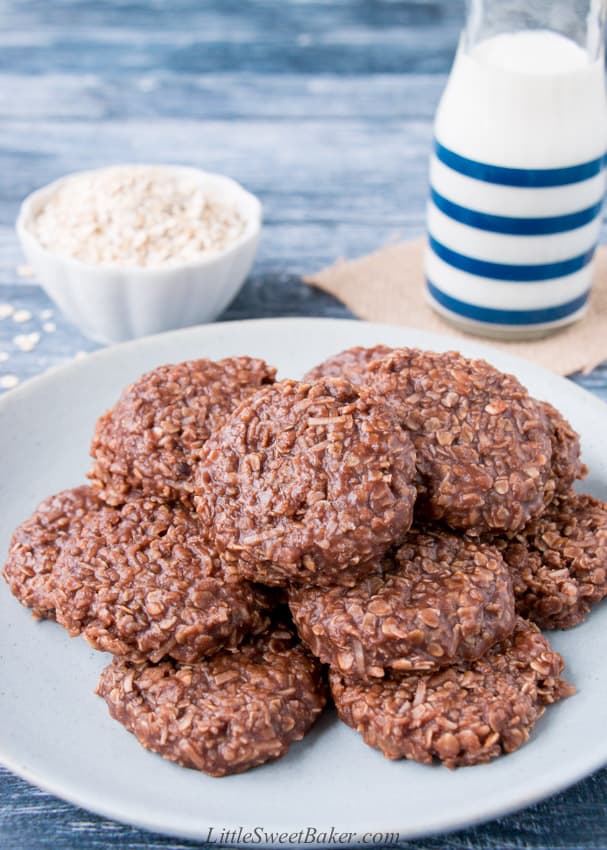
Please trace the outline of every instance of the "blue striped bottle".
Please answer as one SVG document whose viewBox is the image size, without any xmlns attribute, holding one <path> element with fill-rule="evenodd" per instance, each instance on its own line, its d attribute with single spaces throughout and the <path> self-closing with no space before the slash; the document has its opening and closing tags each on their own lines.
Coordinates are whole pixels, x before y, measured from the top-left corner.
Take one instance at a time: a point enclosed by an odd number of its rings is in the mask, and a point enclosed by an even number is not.
<svg viewBox="0 0 607 850">
<path fill-rule="evenodd" d="M 431 160 L 426 263 L 427 295 L 433 307 L 448 320 L 470 332 L 505 338 L 528 338 L 544 335 L 581 317 L 586 310 L 592 284 L 594 252 L 600 232 L 602 203 L 605 190 L 605 151 L 607 147 L 607 101 L 605 95 L 603 54 L 600 45 L 594 58 L 562 34 L 537 30 L 490 36 L 470 51 L 464 36 L 436 117 L 434 147 Z"/>
</svg>

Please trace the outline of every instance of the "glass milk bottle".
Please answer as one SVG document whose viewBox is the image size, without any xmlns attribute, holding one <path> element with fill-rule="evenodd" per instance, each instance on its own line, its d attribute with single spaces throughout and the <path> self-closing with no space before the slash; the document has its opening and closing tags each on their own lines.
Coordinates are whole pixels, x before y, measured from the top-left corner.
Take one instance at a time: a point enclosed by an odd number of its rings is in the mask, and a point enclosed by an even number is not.
<svg viewBox="0 0 607 850">
<path fill-rule="evenodd" d="M 426 263 L 427 295 L 433 307 L 454 324 L 469 332 L 501 338 L 529 338 L 545 335 L 581 317 L 586 309 L 593 275 L 593 256 L 601 225 L 601 208 L 605 187 L 605 155 L 607 147 L 607 110 L 603 47 L 606 0 L 468 0 L 468 18 L 451 74 L 436 115 L 434 146 L 431 162 Z"/>
</svg>

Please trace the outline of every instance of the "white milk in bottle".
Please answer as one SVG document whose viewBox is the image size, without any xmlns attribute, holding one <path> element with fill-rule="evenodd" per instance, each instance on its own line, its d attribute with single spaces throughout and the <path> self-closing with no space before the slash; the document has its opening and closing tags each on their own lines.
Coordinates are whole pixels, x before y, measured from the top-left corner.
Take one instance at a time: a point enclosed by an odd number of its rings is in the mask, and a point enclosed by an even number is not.
<svg viewBox="0 0 607 850">
<path fill-rule="evenodd" d="M 607 114 L 603 46 L 605 3 L 576 0 L 548 2 L 541 0 L 473 0 L 454 66 L 436 116 L 434 148 L 431 164 L 426 265 L 427 294 L 433 307 L 447 319 L 469 331 L 491 336 L 519 338 L 543 335 L 582 316 L 587 307 L 593 273 L 593 257 L 600 230 L 602 201 L 605 190 L 605 154 L 607 147 Z"/>
</svg>

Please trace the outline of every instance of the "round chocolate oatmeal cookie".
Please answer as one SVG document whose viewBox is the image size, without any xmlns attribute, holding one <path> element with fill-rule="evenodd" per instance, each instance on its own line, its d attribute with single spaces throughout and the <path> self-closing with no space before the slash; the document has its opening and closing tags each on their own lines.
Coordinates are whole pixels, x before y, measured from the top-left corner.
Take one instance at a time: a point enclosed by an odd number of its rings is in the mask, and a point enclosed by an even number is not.
<svg viewBox="0 0 607 850">
<path fill-rule="evenodd" d="M 589 495 L 579 495 L 572 491 L 568 495 L 557 497 L 542 516 L 511 540 L 496 541 L 511 569 L 518 613 L 536 622 L 542 629 L 565 629 L 576 625 L 585 619 L 592 606 L 607 596 L 607 504 Z"/>
<path fill-rule="evenodd" d="M 582 462 L 580 456 L 581 451 L 579 435 L 561 413 L 547 402 L 540 402 L 541 409 L 547 420 L 550 431 L 552 450 L 552 469 L 557 492 L 566 493 L 571 487 L 576 479 L 583 479 L 588 472 L 587 468 Z"/>
<path fill-rule="evenodd" d="M 293 587 L 290 591 L 290 607 L 300 635 L 318 658 L 351 678 L 369 679 L 393 671 L 428 671 L 460 661 L 479 659 L 493 644 L 511 635 L 515 622 L 514 599 L 509 570 L 497 550 L 442 531 L 411 532 L 394 557 L 394 564 L 387 564 L 389 571 L 364 578 L 354 588 Z"/>
<path fill-rule="evenodd" d="M 89 477 L 93 486 L 108 504 L 119 505 L 132 497 L 142 496 L 155 497 L 162 501 L 183 500 L 189 502 L 192 473 L 200 450 L 212 432 L 218 428 L 240 401 L 264 385 L 274 383 L 275 370 L 262 360 L 245 357 L 237 357 L 215 362 L 203 359 L 159 367 L 141 377 L 126 389 L 115 406 L 98 420 L 90 451 L 94 461 Z"/>
<path fill-rule="evenodd" d="M 240 576 L 264 583 L 280 585 L 291 581 L 321 584 L 347 584 L 374 568 L 375 562 L 391 544 L 402 540 L 410 526 L 416 491 L 412 483 L 415 472 L 415 453 L 408 435 L 403 431 L 389 406 L 341 380 L 326 379 L 312 384 L 284 381 L 264 389 L 242 403 L 223 427 L 206 444 L 196 478 L 195 504 L 204 524 L 213 535 L 220 554 Z"/>
<path fill-rule="evenodd" d="M 514 751 L 526 742 L 534 725 L 547 705 L 572 694 L 575 690 L 560 678 L 564 663 L 535 626 L 519 618 L 511 638 L 493 647 L 485 657 L 468 664 L 462 664 L 433 673 L 402 676 L 371 683 L 348 680 L 335 670 L 330 673 L 331 690 L 340 719 L 360 733 L 367 744 L 380 750 L 389 759 L 405 758 L 428 764 L 438 759 L 449 768 L 485 763 L 502 754 Z"/>
<path fill-rule="evenodd" d="M 362 385 L 366 383 L 365 376 L 371 363 L 392 353 L 395 349 L 379 344 L 371 348 L 367 348 L 359 346 L 347 349 L 329 358 L 316 366 L 306 373 L 304 380 L 309 382 L 318 380 L 324 377 L 340 378 L 346 380 L 355 385 Z"/>
<path fill-rule="evenodd" d="M 551 464 L 552 476 L 556 490 L 560 492 L 566 492 L 575 480 L 584 478 L 588 471 L 580 459 L 580 445 L 579 436 L 564 417 L 550 404 L 533 400 L 540 407 L 539 418 L 545 419 L 552 450 Z M 308 373 L 307 379 L 316 378 L 326 375 L 343 378 L 358 386 L 366 386 L 373 387 L 375 370 L 380 369 L 377 365 L 370 369 L 371 364 L 384 359 L 393 353 L 398 354 L 399 350 L 380 345 L 370 348 L 357 347 L 343 351 L 320 364 Z M 404 350 L 409 354 L 415 370 L 412 376 L 412 382 L 419 371 L 418 366 L 424 367 L 423 358 L 426 353 L 412 350 Z M 495 370 L 492 370 L 491 383 L 495 386 Z M 432 358 L 444 358 L 448 355 L 432 355 Z M 421 357 L 420 364 L 415 363 L 415 356 Z M 410 397 L 410 403 L 415 405 L 415 399 Z M 442 426 L 445 415 L 439 418 Z M 471 363 L 458 356 L 465 363 Z M 445 376 L 440 378 L 444 382 Z"/>
<path fill-rule="evenodd" d="M 16 598 L 24 605 L 32 609 L 35 617 L 54 619 L 53 578 L 53 567 L 66 541 L 79 531 L 89 512 L 98 509 L 102 504 L 90 487 L 82 486 L 76 488 L 63 491 L 44 500 L 38 507 L 32 516 L 19 526 L 13 534 L 6 563 L 3 570 L 3 576 Z"/>
<path fill-rule="evenodd" d="M 74 636 L 81 633 L 93 647 L 137 662 L 147 659 L 158 661 L 167 656 L 183 662 L 191 662 L 225 648 L 235 648 L 248 633 L 261 631 L 267 624 L 260 597 L 249 583 L 226 580 L 222 564 L 202 541 L 198 520 L 179 505 L 169 506 L 145 499 L 131 500 L 120 509 L 105 507 L 90 515 L 79 531 L 65 545 L 54 568 L 56 619 Z"/>
<path fill-rule="evenodd" d="M 433 520 L 441 520 L 456 529 L 464 529 L 473 534 L 520 530 L 528 521 L 541 513 L 554 494 L 555 482 L 551 467 L 552 448 L 548 424 L 538 405 L 514 377 L 500 372 L 482 360 L 469 360 L 454 352 L 436 353 L 400 348 L 388 356 L 370 363 L 368 371 L 370 389 L 392 406 L 403 426 L 411 433 L 416 450 L 420 489 L 419 500 L 420 516 Z"/>
<path fill-rule="evenodd" d="M 232 652 L 223 652 L 191 666 L 166 662 L 156 665 L 135 666 L 117 658 L 102 672 L 97 691 L 107 702 L 111 716 L 133 733 L 144 747 L 180 764 L 216 776 L 239 773 L 283 756 L 293 742 L 301 739 L 320 715 L 326 700 L 320 667 L 301 645 L 296 644 L 289 630 L 279 627 Z"/>
</svg>

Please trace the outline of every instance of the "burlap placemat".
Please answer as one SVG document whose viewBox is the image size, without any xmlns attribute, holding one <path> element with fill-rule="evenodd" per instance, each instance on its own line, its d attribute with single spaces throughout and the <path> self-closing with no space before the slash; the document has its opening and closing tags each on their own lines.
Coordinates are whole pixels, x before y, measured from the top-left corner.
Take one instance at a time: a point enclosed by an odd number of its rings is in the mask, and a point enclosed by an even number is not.
<svg viewBox="0 0 607 850">
<path fill-rule="evenodd" d="M 337 297 L 358 317 L 371 321 L 405 325 L 430 331 L 447 333 L 463 337 L 469 336 L 447 323 L 430 308 L 424 297 L 423 252 L 424 239 L 388 245 L 370 255 L 349 261 L 340 261 L 304 279 L 307 284 L 317 287 Z M 519 355 L 563 375 L 567 375 L 580 371 L 587 373 L 607 358 L 607 245 L 597 251 L 595 283 L 587 314 L 582 320 L 560 332 L 539 340 L 519 342 L 488 340 L 489 344 Z"/>
</svg>

